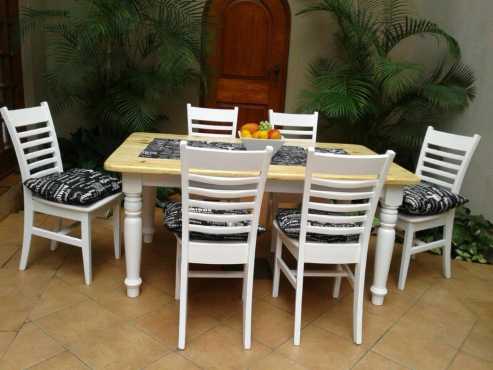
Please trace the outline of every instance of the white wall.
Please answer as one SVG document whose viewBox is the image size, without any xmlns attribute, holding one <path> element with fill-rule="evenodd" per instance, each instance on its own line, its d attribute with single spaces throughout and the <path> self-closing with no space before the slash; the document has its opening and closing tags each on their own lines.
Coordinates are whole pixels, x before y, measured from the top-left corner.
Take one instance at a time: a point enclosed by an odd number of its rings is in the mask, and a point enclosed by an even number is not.
<svg viewBox="0 0 493 370">
<path fill-rule="evenodd" d="M 420 14 L 427 17 L 439 24 L 450 33 L 456 37 L 461 46 L 463 53 L 463 61 L 471 66 L 475 72 L 477 80 L 477 97 L 469 109 L 462 114 L 453 118 L 443 126 L 450 131 L 462 134 L 472 135 L 476 133 L 482 135 L 482 140 L 474 157 L 463 187 L 463 192 L 470 200 L 469 207 L 476 213 L 482 213 L 493 220 L 493 0 L 488 0 L 418 0 Z"/>
</svg>

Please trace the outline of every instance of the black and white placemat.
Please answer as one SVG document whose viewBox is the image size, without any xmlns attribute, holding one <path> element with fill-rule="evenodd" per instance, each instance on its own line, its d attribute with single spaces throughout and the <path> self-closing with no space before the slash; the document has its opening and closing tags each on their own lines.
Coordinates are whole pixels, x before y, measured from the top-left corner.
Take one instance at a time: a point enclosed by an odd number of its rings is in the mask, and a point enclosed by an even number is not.
<svg viewBox="0 0 493 370">
<path fill-rule="evenodd" d="M 144 149 L 139 156 L 145 158 L 170 159 L 180 159 L 180 147 L 179 149 L 180 140 L 176 139 L 160 139 L 156 138 Z M 295 146 L 283 145 L 272 159 L 271 163 L 274 165 L 306 165 L 307 152 L 304 148 Z M 226 150 L 246 150 L 244 146 L 240 143 L 215 142 L 197 141 L 188 141 L 188 146 L 207 148 L 212 148 Z M 347 154 L 346 150 L 335 148 L 328 149 L 324 148 L 316 148 L 317 152 L 336 154 Z"/>
</svg>

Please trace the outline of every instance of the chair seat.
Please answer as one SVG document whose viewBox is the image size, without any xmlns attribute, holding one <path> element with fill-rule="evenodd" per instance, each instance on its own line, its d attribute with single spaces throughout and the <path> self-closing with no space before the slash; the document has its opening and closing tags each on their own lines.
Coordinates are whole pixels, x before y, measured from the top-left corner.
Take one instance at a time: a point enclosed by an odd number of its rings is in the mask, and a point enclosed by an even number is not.
<svg viewBox="0 0 493 370">
<path fill-rule="evenodd" d="M 400 212 L 398 217 L 399 221 L 402 221 L 408 223 L 424 223 L 434 221 L 439 219 L 443 217 L 448 213 L 446 212 L 438 214 L 427 216 L 412 215 L 402 214 Z"/>
<path fill-rule="evenodd" d="M 123 198 L 123 193 L 117 193 L 106 197 L 94 203 L 88 204 L 90 205 L 79 206 L 67 204 L 58 203 L 34 196 L 32 201 L 49 206 L 67 210 L 83 213 L 90 213 L 99 209 L 114 202 L 119 198 Z"/>
<path fill-rule="evenodd" d="M 276 219 L 279 227 L 290 239 L 297 240 L 299 239 L 301 220 L 301 210 L 296 208 L 292 209 L 279 209 Z M 308 233 L 306 239 L 308 241 L 318 243 L 336 243 L 341 242 L 341 243 L 357 241 L 359 240 L 359 235 L 331 235 Z M 360 227 L 361 223 L 347 224 L 340 224 L 324 223 L 312 222 L 311 226 L 334 227 Z M 311 210 L 310 213 L 315 213 L 323 215 L 331 215 L 327 212 Z"/>
<path fill-rule="evenodd" d="M 79 206 L 87 206 L 98 202 L 110 196 L 117 194 L 121 192 L 121 180 L 112 176 L 98 171 L 83 169 L 73 169 L 61 173 L 57 173 L 37 178 L 31 178 L 25 181 L 24 185 L 32 192 L 35 197 L 44 199 L 48 201 L 66 205 Z"/>
<path fill-rule="evenodd" d="M 182 226 L 182 204 L 179 202 L 169 202 L 164 209 L 165 214 L 164 221 L 165 226 L 172 232 L 181 238 Z M 248 238 L 248 233 L 232 234 L 220 235 L 222 234 L 210 234 L 195 232 L 190 232 L 190 240 L 211 241 L 246 242 Z M 241 210 L 220 211 L 194 207 L 192 207 L 193 212 L 207 214 L 232 214 L 230 215 L 245 214 L 249 212 Z M 225 223 L 208 221 L 196 220 L 193 219 L 189 221 L 192 224 L 208 226 L 225 226 Z M 234 226 L 244 226 L 249 224 L 245 222 L 236 222 L 231 225 Z M 265 227 L 259 224 L 258 229 L 258 233 L 262 233 L 266 231 Z"/>
<path fill-rule="evenodd" d="M 425 183 L 415 185 L 406 187 L 404 190 L 404 194 L 403 203 L 399 210 L 402 214 L 420 216 L 426 216 L 439 215 L 459 206 L 465 204 L 468 200 L 459 194 L 456 194 L 442 187 Z"/>
</svg>

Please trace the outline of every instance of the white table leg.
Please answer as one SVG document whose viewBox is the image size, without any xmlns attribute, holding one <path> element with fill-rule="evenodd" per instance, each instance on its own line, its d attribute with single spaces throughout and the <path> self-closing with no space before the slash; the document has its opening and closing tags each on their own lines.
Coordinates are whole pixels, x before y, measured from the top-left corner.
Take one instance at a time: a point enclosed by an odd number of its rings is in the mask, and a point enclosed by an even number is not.
<svg viewBox="0 0 493 370">
<path fill-rule="evenodd" d="M 385 296 L 387 293 L 387 282 L 392 256 L 395 240 L 395 227 L 398 217 L 398 207 L 402 204 L 403 196 L 403 186 L 386 186 L 383 192 L 383 197 L 381 201 L 380 222 L 380 226 L 378 230 L 378 234 L 375 259 L 373 284 L 371 288 L 372 296 L 372 303 L 375 305 L 383 305 Z"/>
<path fill-rule="evenodd" d="M 143 239 L 144 243 L 152 243 L 154 232 L 154 217 L 156 194 L 156 188 L 147 186 L 143 188 Z"/>
<path fill-rule="evenodd" d="M 142 180 L 140 176 L 135 174 L 123 174 L 123 191 L 125 195 L 124 207 L 125 209 L 124 233 L 126 268 L 126 274 L 125 284 L 127 287 L 127 297 L 134 298 L 140 295 L 140 286 L 142 282 L 140 275 L 141 254 L 142 244 Z"/>
</svg>

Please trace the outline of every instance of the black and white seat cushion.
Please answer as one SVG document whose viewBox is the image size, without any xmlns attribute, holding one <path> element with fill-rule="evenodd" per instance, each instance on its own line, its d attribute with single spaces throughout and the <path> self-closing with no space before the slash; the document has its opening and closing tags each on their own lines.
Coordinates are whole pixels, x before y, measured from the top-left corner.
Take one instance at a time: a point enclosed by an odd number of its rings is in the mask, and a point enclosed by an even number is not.
<svg viewBox="0 0 493 370">
<path fill-rule="evenodd" d="M 168 202 L 164 209 L 165 214 L 164 219 L 165 226 L 172 232 L 181 237 L 182 227 L 182 204 L 179 202 Z M 226 235 L 208 234 L 196 232 L 190 232 L 190 240 L 217 241 L 246 241 L 248 238 L 248 233 L 232 234 Z M 192 207 L 189 210 L 195 213 L 212 214 L 244 214 L 249 212 L 246 210 L 239 210 L 223 211 L 206 209 L 202 208 Z M 191 219 L 190 222 L 192 224 L 210 226 L 226 226 L 226 223 L 218 222 L 206 221 Z M 246 222 L 236 222 L 231 224 L 231 226 L 244 226 L 249 224 Z M 258 233 L 265 232 L 265 227 L 258 225 Z"/>
<path fill-rule="evenodd" d="M 301 210 L 298 208 L 291 208 L 289 209 L 279 209 L 276 219 L 279 227 L 288 237 L 295 239 L 299 239 L 300 228 L 301 224 Z M 331 235 L 308 233 L 306 239 L 311 242 L 327 243 L 348 242 L 357 242 L 359 238 L 359 235 Z M 328 223 L 310 222 L 311 226 L 336 227 L 360 227 L 362 223 L 344 224 L 334 224 Z M 314 213 L 324 215 L 328 215 L 331 213 L 315 210 L 310 210 L 310 213 Z"/>
<path fill-rule="evenodd" d="M 405 214 L 412 215 L 429 216 L 443 213 L 466 203 L 468 200 L 462 196 L 454 193 L 442 187 L 425 183 L 421 183 L 421 184 L 405 187 L 403 203 L 399 210 L 401 212 Z"/>
<path fill-rule="evenodd" d="M 80 206 L 86 206 L 96 202 L 114 194 L 121 192 L 121 180 L 110 175 L 97 171 L 85 169 L 72 169 L 67 171 L 37 178 L 30 178 L 23 183 L 36 196 L 51 201 L 64 204 Z"/>
</svg>

